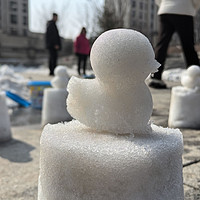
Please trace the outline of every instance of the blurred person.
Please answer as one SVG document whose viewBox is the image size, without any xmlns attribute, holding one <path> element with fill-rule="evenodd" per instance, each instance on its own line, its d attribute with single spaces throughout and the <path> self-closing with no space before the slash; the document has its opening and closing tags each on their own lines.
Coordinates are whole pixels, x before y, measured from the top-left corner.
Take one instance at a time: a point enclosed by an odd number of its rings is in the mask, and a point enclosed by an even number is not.
<svg viewBox="0 0 200 200">
<path fill-rule="evenodd" d="M 57 64 L 58 52 L 61 48 L 61 42 L 58 30 L 56 24 L 56 23 L 58 19 L 58 15 L 55 13 L 53 13 L 52 20 L 51 20 L 47 22 L 46 33 L 46 47 L 49 51 L 49 75 L 52 76 L 54 75 L 54 70 Z"/>
<path fill-rule="evenodd" d="M 81 75 L 81 68 L 83 72 L 83 75 L 86 75 L 86 68 L 87 58 L 90 53 L 90 45 L 89 41 L 86 37 L 86 29 L 84 26 L 81 30 L 81 31 L 79 35 L 76 39 L 74 43 L 74 51 L 77 56 L 78 60 L 78 68 L 77 70 L 79 75 Z"/>
<path fill-rule="evenodd" d="M 199 65 L 199 59 L 194 47 L 194 27 L 193 18 L 200 6 L 200 0 L 154 0 L 159 7 L 158 11 L 160 27 L 159 36 L 157 44 L 155 48 L 155 58 L 161 65 L 156 73 L 152 74 L 150 83 L 149 84 L 150 87 L 161 89 L 167 88 L 165 83 L 161 79 L 167 54 L 168 46 L 172 37 L 172 35 L 176 32 L 179 36 L 186 62 L 187 68 L 191 65 Z"/>
</svg>

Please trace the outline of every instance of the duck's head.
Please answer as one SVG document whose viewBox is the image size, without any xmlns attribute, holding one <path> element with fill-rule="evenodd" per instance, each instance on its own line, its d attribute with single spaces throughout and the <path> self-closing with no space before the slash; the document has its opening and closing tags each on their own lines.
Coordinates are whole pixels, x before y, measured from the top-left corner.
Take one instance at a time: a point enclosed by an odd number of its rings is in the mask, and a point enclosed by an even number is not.
<svg viewBox="0 0 200 200">
<path fill-rule="evenodd" d="M 55 69 L 55 77 L 51 80 L 51 84 L 53 87 L 54 88 L 61 88 L 65 89 L 67 86 L 69 78 L 69 75 L 68 75 L 66 66 L 57 66 Z"/>
<path fill-rule="evenodd" d="M 191 66 L 182 74 L 181 79 L 181 83 L 184 87 L 189 88 L 193 88 L 197 87 L 200 88 L 200 66 L 194 65 Z"/>
<path fill-rule="evenodd" d="M 91 50 L 91 64 L 97 78 L 105 83 L 116 82 L 123 79 L 130 82 L 133 81 L 144 81 L 149 74 L 156 71 L 160 65 L 155 59 L 155 55 L 152 46 L 147 38 L 142 34 L 136 31 L 129 29 L 115 29 L 102 33 L 104 34 L 100 35 L 94 43 Z"/>
</svg>

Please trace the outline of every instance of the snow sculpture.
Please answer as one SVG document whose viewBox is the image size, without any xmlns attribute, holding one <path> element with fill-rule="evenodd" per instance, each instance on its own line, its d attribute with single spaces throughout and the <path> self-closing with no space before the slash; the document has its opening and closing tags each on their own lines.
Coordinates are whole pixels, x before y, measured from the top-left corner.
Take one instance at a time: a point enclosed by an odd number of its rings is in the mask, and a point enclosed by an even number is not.
<svg viewBox="0 0 200 200">
<path fill-rule="evenodd" d="M 0 142 L 4 142 L 9 140 L 11 139 L 11 135 L 10 120 L 8 113 L 8 109 L 7 108 L 5 94 L 4 92 L 0 92 L 0 116 L 1 114 L 0 121 Z"/>
<path fill-rule="evenodd" d="M 85 80 L 74 77 L 70 80 L 68 88 L 69 95 L 68 100 L 68 110 L 73 117 L 82 123 L 94 129 L 123 134 L 123 133 L 148 132 L 148 122 L 152 112 L 152 98 L 148 88 L 144 81 L 151 72 L 155 72 L 160 65 L 155 59 L 154 53 L 151 45 L 147 38 L 140 33 L 129 30 L 123 30 L 119 31 L 113 30 L 103 34 L 95 42 L 91 51 L 91 63 L 94 71 L 97 78 L 91 81 L 86 79 Z"/>
<path fill-rule="evenodd" d="M 169 127 L 187 128 L 191 128 L 198 129 L 200 128 L 200 79 L 200 67 L 195 65 L 192 65 L 183 73 L 181 79 L 181 84 L 184 86 L 177 86 L 172 88 L 171 96 L 171 100 L 169 114 L 169 118 L 168 123 Z"/>
<path fill-rule="evenodd" d="M 65 66 L 57 66 L 55 70 L 55 77 L 51 80 L 51 84 L 54 88 L 46 88 L 44 91 L 43 103 L 42 118 L 42 126 L 46 125 L 48 123 L 53 123 L 51 124 L 57 123 L 63 121 L 69 121 L 72 119 L 66 109 L 66 100 L 68 93 L 66 89 L 68 82 L 69 77 L 67 73 L 66 68 Z"/>
<path fill-rule="evenodd" d="M 190 66 L 182 76 L 181 79 L 181 83 L 184 87 L 188 88 L 193 89 L 197 88 L 200 89 L 200 67 L 196 65 L 191 65 L 193 66 Z"/>
<path fill-rule="evenodd" d="M 91 61 L 96 77 L 94 80 L 86 80 L 78 79 L 73 77 L 70 81 L 68 85 L 69 96 L 67 102 L 68 109 L 72 116 L 78 119 L 67 123 L 61 123 L 54 125 L 46 125 L 43 131 L 41 138 L 40 170 L 38 200 L 45 200 L 66 199 L 75 200 L 131 200 L 135 199 L 142 200 L 146 199 L 179 200 L 183 200 L 182 169 L 182 152 L 183 148 L 182 135 L 179 130 L 168 129 L 152 125 L 148 122 L 152 111 L 152 102 L 150 93 L 144 81 L 148 74 L 156 70 L 159 65 L 155 60 L 152 48 L 146 37 L 140 33 L 132 30 L 124 29 L 117 29 L 103 33 L 95 42 L 91 51 Z"/>
</svg>

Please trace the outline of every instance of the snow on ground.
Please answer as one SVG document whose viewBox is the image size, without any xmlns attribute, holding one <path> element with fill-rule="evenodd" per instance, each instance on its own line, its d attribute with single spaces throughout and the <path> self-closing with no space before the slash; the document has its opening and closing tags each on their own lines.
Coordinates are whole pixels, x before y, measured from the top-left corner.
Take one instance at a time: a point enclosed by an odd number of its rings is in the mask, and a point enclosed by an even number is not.
<svg viewBox="0 0 200 200">
<path fill-rule="evenodd" d="M 37 67 L 28 67 L 20 65 L 19 66 L 7 65 L 1 65 L 0 68 L 0 91 L 9 91 L 20 96 L 21 97 L 27 100 L 30 100 L 30 92 L 28 87 L 27 86 L 28 82 L 32 80 L 33 81 L 37 80 L 36 81 L 40 80 L 41 81 L 49 81 L 53 78 L 49 76 L 49 70 L 48 68 L 43 66 Z M 73 76 L 77 76 L 77 67 L 78 66 L 74 65 L 70 68 L 69 69 L 66 65 L 69 77 Z M 18 106 L 18 104 L 12 100 L 8 98 L 7 97 L 7 101 L 8 107 L 13 107 Z M 87 74 L 89 75 L 93 74 L 93 70 L 87 70 Z"/>
<path fill-rule="evenodd" d="M 3 91 L 10 91 L 28 100 L 30 97 L 29 92 L 29 88 L 27 87 L 27 83 L 32 80 L 35 80 L 35 78 L 42 81 L 43 79 L 47 80 L 51 80 L 51 78 L 53 78 L 48 76 L 49 72 L 48 68 L 43 66 L 37 67 L 29 67 L 18 65 L 20 66 L 5 65 L 1 65 L 0 68 L 0 90 Z M 164 72 L 162 77 L 164 81 L 173 82 L 180 82 L 181 76 L 185 69 L 177 68 L 173 69 L 169 69 L 165 71 Z M 77 76 L 77 66 L 73 65 L 71 68 L 67 67 L 67 70 L 69 77 L 73 76 Z M 9 99 L 7 99 L 8 106 L 12 107 L 13 106 L 17 106 L 19 105 L 15 102 Z M 92 70 L 87 70 L 87 74 L 90 75 L 94 74 Z"/>
<path fill-rule="evenodd" d="M 181 80 L 182 73 L 186 71 L 186 69 L 176 68 L 174 69 L 169 69 L 163 72 L 162 77 L 162 78 L 164 81 L 173 82 L 180 82 Z"/>
</svg>

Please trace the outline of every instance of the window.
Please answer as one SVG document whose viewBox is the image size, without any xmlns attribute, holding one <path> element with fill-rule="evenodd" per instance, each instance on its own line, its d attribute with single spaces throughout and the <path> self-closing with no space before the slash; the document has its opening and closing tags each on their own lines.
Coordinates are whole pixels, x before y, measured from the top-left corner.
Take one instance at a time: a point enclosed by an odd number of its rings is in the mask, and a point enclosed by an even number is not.
<svg viewBox="0 0 200 200">
<path fill-rule="evenodd" d="M 26 36 L 27 36 L 27 30 L 25 28 L 23 31 L 23 35 Z"/>
<path fill-rule="evenodd" d="M 17 2 L 15 2 L 11 1 L 9 5 L 10 9 L 10 11 L 17 11 Z"/>
<path fill-rule="evenodd" d="M 136 3 L 135 0 L 132 0 L 132 7 L 136 8 L 134 7 L 136 7 Z"/>
<path fill-rule="evenodd" d="M 10 23 L 13 24 L 17 24 L 17 16 L 12 14 L 10 16 Z"/>
<path fill-rule="evenodd" d="M 140 10 L 143 10 L 143 2 L 140 2 Z"/>
<path fill-rule="evenodd" d="M 23 16 L 23 25 L 27 25 L 27 17 L 25 16 Z"/>
<path fill-rule="evenodd" d="M 24 13 L 27 13 L 27 4 L 25 3 L 23 3 L 22 7 L 23 5 L 22 10 Z"/>
<path fill-rule="evenodd" d="M 17 30 L 15 28 L 11 28 L 10 31 L 11 34 L 13 35 L 17 35 Z"/>
<path fill-rule="evenodd" d="M 132 17 L 135 17 L 136 15 L 136 13 L 134 9 L 132 12 Z"/>
<path fill-rule="evenodd" d="M 139 14 L 139 19 L 143 19 L 143 13 L 141 11 Z"/>
</svg>

